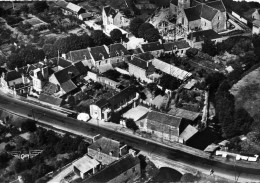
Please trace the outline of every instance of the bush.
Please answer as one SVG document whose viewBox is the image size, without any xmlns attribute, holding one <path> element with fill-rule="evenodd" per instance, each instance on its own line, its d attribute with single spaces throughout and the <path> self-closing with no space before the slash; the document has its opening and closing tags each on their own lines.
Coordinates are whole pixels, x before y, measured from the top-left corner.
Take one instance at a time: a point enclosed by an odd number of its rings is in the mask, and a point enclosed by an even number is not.
<svg viewBox="0 0 260 183">
<path fill-rule="evenodd" d="M 27 121 L 22 123 L 21 125 L 21 129 L 26 132 L 28 131 L 29 132 L 33 132 L 37 130 L 36 124 L 35 121 L 31 120 L 29 120 Z"/>
<path fill-rule="evenodd" d="M 135 122 L 134 123 L 133 119 L 127 119 L 126 122 L 126 127 L 134 131 L 134 132 L 139 129 Z"/>
</svg>

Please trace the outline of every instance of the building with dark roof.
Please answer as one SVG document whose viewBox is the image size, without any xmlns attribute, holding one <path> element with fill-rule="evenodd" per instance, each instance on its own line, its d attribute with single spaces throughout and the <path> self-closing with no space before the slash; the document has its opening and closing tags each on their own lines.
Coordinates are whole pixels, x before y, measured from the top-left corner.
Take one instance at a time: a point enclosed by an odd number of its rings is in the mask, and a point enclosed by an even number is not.
<svg viewBox="0 0 260 183">
<path fill-rule="evenodd" d="M 124 44 L 118 43 L 114 44 L 113 44 L 109 46 L 110 60 L 111 64 L 123 62 L 127 61 L 127 59 L 130 54 L 127 49 L 122 45 Z"/>
<path fill-rule="evenodd" d="M 83 8 L 82 7 L 70 2 L 67 2 L 62 0 L 60 1 L 56 1 L 55 4 L 61 8 L 63 13 L 63 14 L 68 15 L 72 15 L 77 17 L 78 19 L 79 17 L 79 15 L 84 13 L 87 11 Z"/>
<path fill-rule="evenodd" d="M 112 114 L 120 112 L 123 109 L 130 106 L 132 107 L 136 107 L 139 97 L 139 95 L 135 86 L 130 86 L 124 89 L 120 92 L 113 96 L 107 99 L 101 99 L 91 105 L 90 106 L 90 116 L 95 119 L 107 121 L 111 119 Z"/>
<path fill-rule="evenodd" d="M 107 167 L 91 177 L 87 179 L 82 181 L 81 183 L 96 183 L 107 182 L 111 183 L 128 182 L 133 182 L 138 179 L 141 175 L 141 171 L 140 162 L 139 158 L 130 154 L 126 156 L 125 156 L 109 165 Z"/>
<path fill-rule="evenodd" d="M 118 141 L 104 137 L 101 137 L 94 142 L 88 148 L 88 155 L 98 161 L 103 165 L 108 165 L 117 160 L 128 153 L 128 150 L 127 145 L 124 144 Z"/>
<path fill-rule="evenodd" d="M 217 32 L 221 32 L 226 30 L 227 28 L 226 23 L 227 25 L 227 18 L 226 9 L 222 1 L 223 0 L 209 1 L 200 1 L 192 0 L 194 1 L 187 0 L 185 4 L 182 0 L 178 0 L 178 6 L 177 4 L 176 6 L 177 0 L 173 0 L 172 2 L 171 0 L 170 10 L 171 14 L 177 16 L 177 24 L 181 24 L 185 30 L 189 32 L 193 30 L 198 30 L 200 29 L 205 30 L 212 29 Z M 184 3 L 185 5 L 182 4 Z M 178 9 L 177 11 L 175 10 Z"/>
<path fill-rule="evenodd" d="M 128 64 L 129 66 L 129 74 L 134 76 L 142 81 L 149 82 L 153 82 L 147 77 L 150 75 L 154 73 L 155 71 L 155 69 L 153 65 L 152 64 L 152 60 L 154 60 L 149 58 L 153 58 L 153 56 L 151 57 L 148 56 L 152 54 L 146 53 L 144 54 L 136 55 L 132 56 L 132 57 Z"/>
<path fill-rule="evenodd" d="M 168 114 L 155 111 L 150 111 L 147 115 L 145 119 L 140 122 L 139 123 L 140 130 L 150 133 L 160 138 L 162 138 L 171 141 L 178 141 L 178 138 L 181 133 L 185 128 L 188 125 L 181 119 L 183 118 L 174 116 Z"/>
<path fill-rule="evenodd" d="M 184 40 L 179 40 L 181 41 L 168 42 L 163 44 L 164 48 L 164 54 L 175 54 L 181 57 L 186 55 L 186 51 L 190 48 L 190 46 L 188 42 Z"/>
<path fill-rule="evenodd" d="M 157 58 L 161 56 L 164 50 L 163 49 L 163 45 L 161 39 L 160 41 L 154 42 L 143 44 L 140 45 L 140 47 L 143 53 L 149 52 L 152 55 Z"/>
<path fill-rule="evenodd" d="M 90 67 L 89 63 L 92 62 L 92 57 L 90 53 L 90 48 L 85 48 L 87 49 L 75 50 L 69 52 L 65 55 L 68 60 L 75 63 L 80 61 L 86 66 Z"/>
<path fill-rule="evenodd" d="M 57 106 L 60 106 L 63 100 L 60 98 L 55 97 L 47 94 L 41 93 L 39 97 L 39 101 L 43 102 Z"/>
<path fill-rule="evenodd" d="M 114 25 L 118 27 L 122 27 L 129 26 L 130 22 L 130 20 L 129 16 L 127 16 L 122 12 L 109 6 L 104 6 L 102 12 L 102 18 L 104 27 L 106 28 L 107 25 Z"/>
<path fill-rule="evenodd" d="M 91 53 L 92 62 L 93 66 L 98 67 L 102 66 L 103 65 L 110 64 L 110 61 L 109 50 L 107 46 L 103 45 L 104 46 L 100 46 L 92 47 L 90 49 L 90 55 Z"/>
</svg>

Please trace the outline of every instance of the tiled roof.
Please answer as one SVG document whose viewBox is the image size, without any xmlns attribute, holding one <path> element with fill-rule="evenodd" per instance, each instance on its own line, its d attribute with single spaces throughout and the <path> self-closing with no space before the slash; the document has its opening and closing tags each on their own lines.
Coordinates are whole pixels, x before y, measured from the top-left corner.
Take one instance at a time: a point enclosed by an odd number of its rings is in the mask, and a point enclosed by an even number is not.
<svg viewBox="0 0 260 183">
<path fill-rule="evenodd" d="M 142 44 L 141 46 L 144 52 L 155 51 L 163 49 L 163 45 L 158 41 L 156 42 L 149 43 L 145 44 Z"/>
<path fill-rule="evenodd" d="M 103 98 L 101 99 L 96 102 L 95 101 L 95 105 L 96 105 L 100 108 L 102 108 L 107 105 L 109 104 L 107 100 Z"/>
<path fill-rule="evenodd" d="M 104 8 L 106 15 L 106 16 L 110 16 L 111 15 L 113 19 L 115 17 L 118 12 L 116 10 L 109 6 L 107 6 L 105 7 Z"/>
<path fill-rule="evenodd" d="M 85 60 L 91 60 L 91 56 L 89 50 L 87 49 L 80 49 L 82 50 L 78 50 L 70 51 L 70 52 L 66 54 L 69 60 L 73 61 L 74 62 Z"/>
<path fill-rule="evenodd" d="M 137 55 L 135 55 L 143 60 L 148 61 L 153 59 L 155 57 L 153 55 L 148 52 L 144 53 L 142 53 Z"/>
<path fill-rule="evenodd" d="M 83 75 L 87 73 L 88 71 L 88 67 L 84 66 L 85 65 L 81 62 L 78 62 L 74 64 L 76 68 L 79 72 L 80 75 Z"/>
<path fill-rule="evenodd" d="M 5 74 L 5 79 L 7 82 L 12 81 L 17 79 L 22 78 L 22 75 L 18 72 L 16 70 L 12 70 L 8 72 Z"/>
<path fill-rule="evenodd" d="M 47 82 L 43 87 L 43 93 L 45 93 L 51 95 L 52 95 L 58 91 L 58 89 L 57 85 L 54 84 L 50 82 Z"/>
<path fill-rule="evenodd" d="M 73 65 L 70 66 L 65 68 L 55 73 L 54 74 L 56 78 L 60 84 L 65 82 L 69 80 L 73 77 L 75 77 L 79 75 L 80 74 L 76 67 Z M 71 76 L 70 74 L 71 72 Z"/>
<path fill-rule="evenodd" d="M 226 9 L 222 1 L 223 0 L 218 0 L 214 1 L 208 2 L 206 4 L 209 6 L 222 12 L 225 12 L 226 10 Z"/>
<path fill-rule="evenodd" d="M 163 44 L 165 52 L 166 51 L 171 51 L 175 48 L 173 47 L 177 47 L 179 49 L 189 48 L 190 47 L 188 42 L 184 41 L 186 40 L 183 40 L 179 41 L 165 43 Z"/>
<path fill-rule="evenodd" d="M 96 47 L 92 47 L 90 52 L 95 61 L 98 61 L 103 59 L 102 57 L 104 56 L 104 59 L 107 59 L 109 58 L 109 56 L 104 46 L 98 46 Z"/>
<path fill-rule="evenodd" d="M 184 109 L 178 108 L 175 108 L 171 109 L 168 113 L 168 114 L 179 117 L 193 121 L 197 119 L 200 114 L 201 113 L 186 110 Z"/>
<path fill-rule="evenodd" d="M 193 21 L 198 20 L 202 17 L 200 17 L 202 5 L 197 5 L 197 6 L 185 9 L 184 10 L 186 16 L 188 20 L 189 21 Z"/>
<path fill-rule="evenodd" d="M 149 112 L 146 118 L 148 120 L 163 124 L 171 126 L 178 128 L 180 126 L 182 119 L 182 118 L 174 116 L 168 114 L 155 111 L 150 111 L 152 112 Z"/>
<path fill-rule="evenodd" d="M 59 1 L 54 2 L 59 6 L 63 8 L 66 8 L 68 4 L 68 2 L 61 0 Z"/>
<path fill-rule="evenodd" d="M 75 12 L 80 12 L 78 11 L 82 8 L 81 7 L 75 4 L 69 2 L 66 7 L 66 8 Z"/>
<path fill-rule="evenodd" d="M 88 18 L 93 17 L 93 14 L 86 12 L 88 13 L 83 13 L 79 15 L 83 18 Z"/>
<path fill-rule="evenodd" d="M 78 88 L 77 87 L 72 81 L 73 80 L 69 80 L 63 83 L 61 83 L 61 88 L 67 93 L 68 93 Z"/>
<path fill-rule="evenodd" d="M 138 157 L 135 157 L 130 154 L 128 155 L 123 157 L 117 161 L 114 162 L 108 166 L 107 167 L 91 177 L 90 178 L 83 181 L 80 183 L 101 183 L 108 182 L 113 179 L 130 169 L 134 167 L 138 164 L 140 164 L 140 161 Z"/>
<path fill-rule="evenodd" d="M 41 101 L 52 104 L 58 106 L 60 106 L 62 101 L 62 99 L 61 98 L 53 97 L 53 96 L 41 93 L 39 99 Z"/>
<path fill-rule="evenodd" d="M 105 154 L 109 155 L 110 152 L 114 152 L 112 154 L 113 157 L 119 157 L 120 149 L 120 148 L 122 144 L 118 141 L 104 137 L 101 137 L 88 147 L 90 149 L 92 149 L 96 151 L 99 149 L 101 150 L 99 151 Z"/>
<path fill-rule="evenodd" d="M 215 39 L 222 37 L 220 36 L 222 35 L 220 35 L 216 32 L 214 30 L 210 29 L 211 30 L 207 30 L 199 31 L 191 33 L 192 37 L 196 39 L 195 40 L 196 42 L 200 42 L 204 40 L 205 38 L 212 39 L 210 40 Z"/>
<path fill-rule="evenodd" d="M 148 66 L 147 61 L 145 61 L 137 57 L 134 57 L 133 59 L 129 61 L 129 63 L 145 70 L 149 67 Z"/>
<path fill-rule="evenodd" d="M 128 55 L 129 53 L 125 47 L 120 43 L 116 43 L 118 44 L 113 44 L 109 46 L 110 53 L 110 57 L 115 57 L 119 56 Z"/>
<path fill-rule="evenodd" d="M 50 61 L 53 65 L 57 66 L 58 65 L 64 68 L 68 67 L 68 66 L 72 65 L 72 63 L 68 61 L 61 57 L 57 58 L 59 57 L 53 57 L 55 58 L 51 58 Z"/>
<path fill-rule="evenodd" d="M 108 99 L 108 100 L 112 107 L 113 107 L 121 103 L 128 98 L 133 95 L 137 92 L 137 88 L 133 85 L 132 85 L 128 87 L 123 90 L 119 93 Z"/>
<path fill-rule="evenodd" d="M 97 160 L 93 159 L 86 155 L 76 161 L 74 163 L 73 161 L 73 166 L 75 166 L 79 171 L 83 173 L 87 172 L 92 169 L 96 168 L 99 164 L 99 162 Z"/>
<path fill-rule="evenodd" d="M 211 21 L 215 16 L 218 12 L 219 11 L 209 6 L 205 5 L 203 5 L 201 11 L 201 17 L 207 20 Z"/>
</svg>

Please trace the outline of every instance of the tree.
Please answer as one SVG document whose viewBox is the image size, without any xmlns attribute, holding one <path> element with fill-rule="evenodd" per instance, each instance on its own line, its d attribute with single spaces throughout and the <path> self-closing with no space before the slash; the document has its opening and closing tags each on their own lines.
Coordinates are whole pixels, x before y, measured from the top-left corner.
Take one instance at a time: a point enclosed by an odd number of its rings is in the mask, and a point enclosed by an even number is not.
<svg viewBox="0 0 260 183">
<path fill-rule="evenodd" d="M 37 14 L 43 12 L 47 9 L 48 9 L 49 6 L 48 5 L 46 1 L 36 1 L 35 3 L 34 1 L 33 8 L 33 12 Z"/>
<path fill-rule="evenodd" d="M 25 13 L 28 14 L 29 12 L 29 8 L 27 4 L 25 4 L 20 7 L 20 11 Z"/>
<path fill-rule="evenodd" d="M 234 130 L 235 130 L 237 135 L 246 134 L 251 130 L 251 126 L 254 120 L 247 111 L 243 108 L 238 108 L 240 109 L 237 109 L 234 115 Z"/>
<path fill-rule="evenodd" d="M 153 28 L 155 27 L 151 24 L 149 23 L 144 23 L 140 25 L 138 29 L 138 35 L 140 38 L 144 38 L 144 37 L 146 30 Z"/>
<path fill-rule="evenodd" d="M 94 43 L 96 46 L 100 46 L 105 44 L 108 45 L 110 44 L 110 40 L 109 39 L 106 35 L 102 30 L 94 30 L 91 35 L 92 40 L 93 38 Z"/>
<path fill-rule="evenodd" d="M 110 33 L 111 38 L 113 42 L 120 42 L 123 36 L 122 32 L 118 29 L 113 29 Z"/>
<path fill-rule="evenodd" d="M 27 121 L 22 123 L 21 125 L 21 129 L 26 132 L 29 131 L 29 132 L 33 132 L 37 130 L 36 124 L 35 121 L 31 120 L 27 120 Z"/>
<path fill-rule="evenodd" d="M 126 122 L 126 127 L 134 131 L 138 130 L 138 126 L 136 124 L 133 119 L 127 119 Z"/>
<path fill-rule="evenodd" d="M 205 37 L 204 42 L 202 45 L 202 50 L 205 54 L 206 53 L 211 56 L 215 56 L 217 53 L 217 48 L 214 42 L 207 38 L 206 39 Z"/>
<path fill-rule="evenodd" d="M 166 89 L 173 90 L 178 89 L 179 85 L 180 87 L 181 82 L 176 78 L 168 74 L 163 74 L 163 75 L 160 79 L 160 83 L 158 84 L 164 88 L 162 89 Z"/>
<path fill-rule="evenodd" d="M 29 171 L 25 171 L 27 172 L 24 172 L 21 174 L 23 182 L 24 183 L 32 183 L 33 181 L 32 175 Z"/>
<path fill-rule="evenodd" d="M 158 30 L 154 28 L 149 28 L 151 29 L 146 30 L 144 34 L 144 39 L 148 41 L 149 42 L 154 42 L 158 41 L 161 37 L 159 32 Z"/>
<path fill-rule="evenodd" d="M 129 28 L 131 33 L 136 37 L 138 37 L 138 30 L 140 26 L 144 23 L 143 19 L 139 18 L 134 18 L 130 23 L 130 28 Z"/>
<path fill-rule="evenodd" d="M 86 141 L 82 140 L 78 146 L 78 150 L 77 150 L 80 155 L 82 155 L 86 153 L 87 153 L 87 149 L 89 145 Z"/>
</svg>

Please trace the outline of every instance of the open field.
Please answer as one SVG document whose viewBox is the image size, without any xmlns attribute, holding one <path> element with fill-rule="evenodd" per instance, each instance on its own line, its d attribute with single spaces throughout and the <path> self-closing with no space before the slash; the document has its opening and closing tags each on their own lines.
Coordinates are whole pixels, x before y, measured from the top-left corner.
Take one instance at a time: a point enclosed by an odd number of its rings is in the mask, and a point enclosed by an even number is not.
<svg viewBox="0 0 260 183">
<path fill-rule="evenodd" d="M 252 117 L 256 117 L 257 114 L 260 114 L 260 67 L 253 71 L 248 74 L 235 84 L 233 86 L 230 91 L 235 97 L 235 102 L 236 108 L 244 107 L 250 114 Z"/>
</svg>

